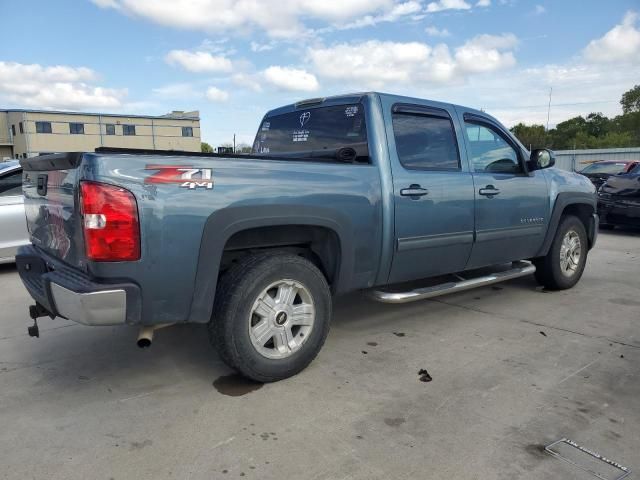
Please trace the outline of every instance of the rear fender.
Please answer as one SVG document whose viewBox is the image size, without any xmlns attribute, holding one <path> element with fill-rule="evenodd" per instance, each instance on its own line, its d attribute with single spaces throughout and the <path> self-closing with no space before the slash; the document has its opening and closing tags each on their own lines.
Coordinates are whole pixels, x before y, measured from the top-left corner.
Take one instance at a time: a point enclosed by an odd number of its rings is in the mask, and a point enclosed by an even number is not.
<svg viewBox="0 0 640 480">
<path fill-rule="evenodd" d="M 198 261 L 194 290 L 188 322 L 205 323 L 210 320 L 223 250 L 229 239 L 238 232 L 259 227 L 292 225 L 324 227 L 336 233 L 342 254 L 337 270 L 334 292 L 346 291 L 351 283 L 351 275 L 354 269 L 353 240 L 348 217 L 334 210 L 318 207 L 285 205 L 280 209 L 278 205 L 258 206 L 249 206 L 225 208 L 212 214 L 205 223 Z M 285 213 L 279 215 L 273 214 L 280 211 Z"/>
</svg>

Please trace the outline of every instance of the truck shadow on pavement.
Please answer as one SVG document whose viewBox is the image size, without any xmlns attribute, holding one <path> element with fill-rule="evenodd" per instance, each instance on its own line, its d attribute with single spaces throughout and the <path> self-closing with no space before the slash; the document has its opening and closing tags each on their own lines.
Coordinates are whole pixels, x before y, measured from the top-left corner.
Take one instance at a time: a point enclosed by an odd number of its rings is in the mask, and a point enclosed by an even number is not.
<svg viewBox="0 0 640 480">
<path fill-rule="evenodd" d="M 8 370 L 28 368 L 52 389 L 62 391 L 85 390 L 93 395 L 100 392 L 121 401 L 180 388 L 189 383 L 196 385 L 213 385 L 221 394 L 237 396 L 256 388 L 254 383 L 236 379 L 234 371 L 225 365 L 210 344 L 206 325 L 184 324 L 158 330 L 150 348 L 142 349 L 136 346 L 137 329 L 133 327 L 87 327 L 60 319 L 53 320 L 40 319 L 41 338 L 36 340 L 20 334 L 10 346 Z M 437 299 L 398 305 L 377 303 L 359 292 L 336 298 L 331 332 L 324 347 L 332 350 L 343 349 L 346 344 L 355 353 L 366 347 L 361 333 L 371 336 L 381 332 L 398 337 L 411 336 L 412 332 L 403 330 L 407 319 L 419 317 L 422 325 L 435 327 L 452 321 L 450 313 L 456 298 L 469 292 L 441 297 Z M 492 287 L 481 288 L 472 293 L 476 298 L 493 296 L 499 298 L 503 288 L 531 291 L 535 295 L 536 284 L 533 278 L 522 278 Z M 29 321 L 25 309 L 24 320 L 25 331 Z M 317 362 L 322 362 L 322 352 Z"/>
</svg>

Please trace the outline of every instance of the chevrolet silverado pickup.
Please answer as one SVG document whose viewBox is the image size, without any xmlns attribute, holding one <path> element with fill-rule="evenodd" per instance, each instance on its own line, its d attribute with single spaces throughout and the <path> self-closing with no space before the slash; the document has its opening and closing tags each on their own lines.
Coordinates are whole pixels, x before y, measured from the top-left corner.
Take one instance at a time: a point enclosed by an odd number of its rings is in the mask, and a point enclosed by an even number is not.
<svg viewBox="0 0 640 480">
<path fill-rule="evenodd" d="M 589 250 L 594 246 L 598 228 L 595 188 L 586 177 L 552 168 L 555 160 L 551 150 L 528 151 L 499 121 L 483 112 L 451 104 L 379 93 L 365 93 L 307 100 L 269 111 L 260 122 L 251 155 L 98 149 L 94 152 L 46 155 L 22 160 L 26 216 L 31 244 L 20 249 L 16 262 L 22 281 L 36 303 L 30 307 L 30 335 L 38 336 L 37 317 L 56 316 L 88 325 L 130 325 L 139 327 L 139 346 L 149 346 L 155 329 L 185 322 L 208 324 L 211 342 L 225 362 L 245 376 L 260 381 L 275 381 L 299 373 L 316 357 L 329 331 L 333 296 L 360 290 L 382 302 L 403 303 L 533 274 L 539 283 L 552 290 L 573 287 L 582 275 Z"/>
</svg>

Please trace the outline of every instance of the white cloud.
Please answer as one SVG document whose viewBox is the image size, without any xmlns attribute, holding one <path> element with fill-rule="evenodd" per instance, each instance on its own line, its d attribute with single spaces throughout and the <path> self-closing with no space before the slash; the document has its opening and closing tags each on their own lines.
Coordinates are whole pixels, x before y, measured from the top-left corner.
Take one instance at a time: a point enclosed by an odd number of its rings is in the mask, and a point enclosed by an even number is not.
<svg viewBox="0 0 640 480">
<path fill-rule="evenodd" d="M 453 56 L 447 44 L 440 44 L 433 47 L 425 43 L 417 42 L 385 42 L 374 40 L 358 43 L 345 43 L 323 48 L 310 48 L 308 54 L 316 72 L 321 76 L 335 81 L 346 82 L 357 87 L 382 88 L 388 85 L 417 85 L 427 82 L 439 84 L 463 82 L 468 74 L 488 72 L 510 67 L 515 64 L 515 58 L 512 52 L 507 50 L 516 47 L 517 39 L 512 33 L 500 36 L 482 35 L 473 38 L 463 45 L 455 49 Z"/>
<path fill-rule="evenodd" d="M 274 49 L 275 45 L 273 42 L 271 42 L 263 44 L 253 41 L 251 41 L 250 46 L 252 52 L 262 52 L 272 50 Z"/>
<path fill-rule="evenodd" d="M 210 86 L 206 92 L 206 98 L 211 101 L 216 103 L 223 102 L 227 101 L 229 97 L 229 93 L 214 86 Z"/>
<path fill-rule="evenodd" d="M 249 89 L 255 92 L 262 92 L 262 87 L 259 81 L 254 77 L 256 76 L 244 73 L 237 73 L 232 76 L 232 80 L 236 85 L 244 87 Z"/>
<path fill-rule="evenodd" d="M 491 4 L 491 0 L 478 0 L 478 2 L 476 4 L 477 7 L 489 7 Z"/>
<path fill-rule="evenodd" d="M 314 91 L 319 88 L 319 84 L 315 75 L 304 70 L 288 67 L 274 66 L 270 66 L 261 73 L 265 81 L 276 88 L 288 91 Z"/>
<path fill-rule="evenodd" d="M 440 29 L 434 26 L 429 26 L 425 28 L 425 32 L 429 35 L 435 37 L 448 37 L 451 35 L 450 33 L 446 28 Z"/>
<path fill-rule="evenodd" d="M 359 28 L 376 25 L 376 24 L 386 22 L 394 22 L 404 18 L 409 17 L 414 20 L 421 19 L 420 12 L 422 12 L 422 6 L 420 2 L 415 0 L 409 0 L 395 5 L 391 10 L 385 13 L 377 15 L 366 15 L 352 22 L 338 26 L 339 29 L 346 29 Z"/>
<path fill-rule="evenodd" d="M 627 12 L 621 24 L 617 25 L 609 31 L 601 38 L 591 41 L 584 50 L 584 55 L 587 60 L 599 63 L 624 62 L 629 62 L 640 61 L 640 30 L 635 26 L 638 22 L 638 14 L 635 12 Z"/>
<path fill-rule="evenodd" d="M 243 33 L 247 30 L 257 28 L 266 31 L 271 37 L 294 38 L 307 29 L 302 22 L 308 19 L 332 24 L 344 23 L 363 16 L 389 13 L 400 3 L 395 0 L 343 0 L 336 2 L 321 0 L 280 0 L 276 2 L 265 0 L 173 0 L 169 1 L 147 0 L 92 0 L 94 4 L 102 8 L 111 8 L 126 14 L 147 19 L 156 23 L 177 28 L 219 33 L 220 32 Z"/>
<path fill-rule="evenodd" d="M 24 64 L 0 61 L 0 97 L 17 105 L 36 108 L 85 109 L 112 109 L 120 107 L 127 94 L 127 89 L 115 89 L 96 86 L 97 76 L 93 70 L 85 67 L 53 66 L 48 67 L 37 64 Z"/>
<path fill-rule="evenodd" d="M 460 47 L 455 50 L 455 59 L 460 70 L 469 73 L 477 73 L 497 70 L 513 66 L 516 62 L 513 52 L 509 50 L 517 46 L 518 41 L 515 35 L 511 34 L 504 34 L 499 36 L 487 35 L 479 35 L 473 38 Z"/>
<path fill-rule="evenodd" d="M 430 2 L 427 6 L 427 12 L 433 13 L 446 10 L 468 10 L 472 8 L 472 6 L 464 0 L 437 0 L 439 1 Z"/>
<path fill-rule="evenodd" d="M 543 5 L 537 4 L 534 9 L 534 12 L 532 12 L 536 15 L 541 15 L 547 12 L 546 8 Z"/>
<path fill-rule="evenodd" d="M 193 52 L 185 50 L 172 50 L 165 56 L 165 61 L 172 66 L 179 66 L 191 72 L 199 73 L 208 72 L 228 72 L 232 70 L 232 62 L 224 56 L 215 56 L 208 52 L 200 51 Z"/>
</svg>

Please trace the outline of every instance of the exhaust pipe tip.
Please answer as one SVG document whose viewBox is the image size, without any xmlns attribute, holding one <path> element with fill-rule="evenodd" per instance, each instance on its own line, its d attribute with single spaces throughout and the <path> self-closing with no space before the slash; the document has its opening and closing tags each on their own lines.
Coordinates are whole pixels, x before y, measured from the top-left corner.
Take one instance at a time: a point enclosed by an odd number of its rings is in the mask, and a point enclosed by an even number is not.
<svg viewBox="0 0 640 480">
<path fill-rule="evenodd" d="M 154 333 L 156 330 L 172 325 L 170 324 L 158 324 L 160 325 L 145 326 L 141 327 L 139 331 L 137 342 L 137 346 L 142 349 L 149 348 L 152 344 Z"/>
</svg>

